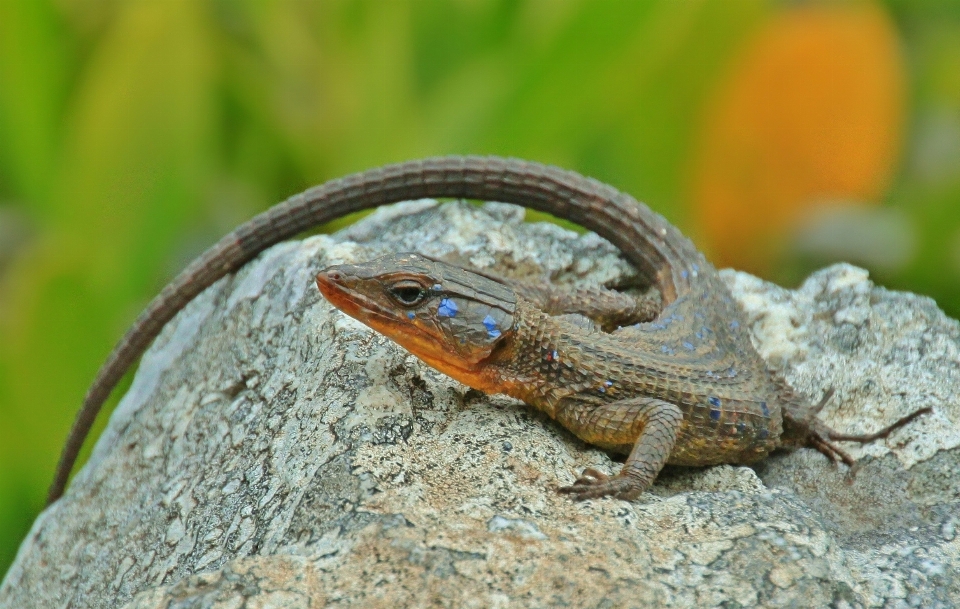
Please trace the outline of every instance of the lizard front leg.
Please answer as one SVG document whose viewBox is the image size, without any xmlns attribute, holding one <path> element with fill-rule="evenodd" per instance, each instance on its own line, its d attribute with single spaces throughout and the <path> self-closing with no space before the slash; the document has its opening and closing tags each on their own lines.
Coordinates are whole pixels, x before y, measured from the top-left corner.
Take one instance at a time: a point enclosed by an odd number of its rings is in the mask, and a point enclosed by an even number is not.
<svg viewBox="0 0 960 609">
<path fill-rule="evenodd" d="M 633 445 L 622 470 L 616 476 L 608 476 L 592 468 L 586 469 L 572 485 L 559 488 L 560 492 L 572 495 L 577 500 L 608 496 L 624 499 L 634 499 L 644 492 L 652 483 L 667 461 L 674 446 L 682 420 L 682 413 L 676 405 L 654 398 L 636 397 L 598 405 L 568 399 L 561 403 L 556 419 L 586 442 L 603 446 Z"/>
<path fill-rule="evenodd" d="M 653 289 L 643 294 L 633 295 L 598 286 L 574 288 L 557 286 L 547 283 L 509 280 L 503 280 L 514 289 L 515 293 L 535 303 L 544 312 L 550 315 L 578 314 L 594 321 L 605 330 L 609 331 L 654 319 L 662 309 L 661 295 Z"/>
<path fill-rule="evenodd" d="M 663 306 L 661 294 L 655 289 L 651 288 L 640 294 L 630 294 L 602 286 L 575 287 L 554 285 L 547 280 L 514 279 L 489 269 L 480 269 L 453 264 L 459 268 L 508 286 L 518 295 L 534 303 L 545 313 L 552 316 L 572 314 L 583 316 L 597 324 L 597 328 L 609 331 L 653 320 L 660 312 Z M 450 263 L 431 257 L 426 257 L 439 262 Z"/>
</svg>

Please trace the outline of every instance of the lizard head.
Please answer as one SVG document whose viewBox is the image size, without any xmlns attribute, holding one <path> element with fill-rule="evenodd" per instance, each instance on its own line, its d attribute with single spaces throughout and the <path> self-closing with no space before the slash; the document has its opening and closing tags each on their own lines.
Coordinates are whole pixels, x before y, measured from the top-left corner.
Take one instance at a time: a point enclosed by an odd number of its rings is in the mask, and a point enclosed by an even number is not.
<svg viewBox="0 0 960 609">
<path fill-rule="evenodd" d="M 316 277 L 317 284 L 324 297 L 341 311 L 390 338 L 431 366 L 474 388 L 485 389 L 487 384 L 482 364 L 513 331 L 516 297 L 510 288 L 497 281 L 454 266 L 413 254 L 387 255 L 359 265 L 336 265 L 323 270 Z"/>
</svg>

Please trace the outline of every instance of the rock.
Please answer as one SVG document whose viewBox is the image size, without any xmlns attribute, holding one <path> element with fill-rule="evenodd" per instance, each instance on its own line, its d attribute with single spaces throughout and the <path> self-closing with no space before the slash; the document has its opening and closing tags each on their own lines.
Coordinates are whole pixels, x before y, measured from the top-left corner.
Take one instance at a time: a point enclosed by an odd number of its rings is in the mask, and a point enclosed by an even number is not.
<svg viewBox="0 0 960 609">
<path fill-rule="evenodd" d="M 0 589 L 1 607 L 305 607 L 309 606 L 896 607 L 950 607 L 960 604 L 960 404 L 960 327 L 927 298 L 876 288 L 862 270 L 842 264 L 818 272 L 796 291 L 784 290 L 744 274 L 724 270 L 724 278 L 747 310 L 759 350 L 798 390 L 816 400 L 830 386 L 837 392 L 823 413 L 828 424 L 852 432 L 875 430 L 923 405 L 935 410 L 884 440 L 848 449 L 864 463 L 854 481 L 812 449 L 778 453 L 755 467 L 667 468 L 650 491 L 635 502 L 606 499 L 575 503 L 554 491 L 587 465 L 615 472 L 620 465 L 516 401 L 468 390 L 334 309 L 318 295 L 312 276 L 327 264 L 366 260 L 389 251 L 412 250 L 518 276 L 546 276 L 559 283 L 617 282 L 631 273 L 610 245 L 592 234 L 578 235 L 551 224 L 523 224 L 523 211 L 510 205 L 419 202 L 387 207 L 338 234 L 278 245 L 198 297 L 169 325 L 144 357 L 134 382 L 67 494 L 38 518 Z"/>
</svg>

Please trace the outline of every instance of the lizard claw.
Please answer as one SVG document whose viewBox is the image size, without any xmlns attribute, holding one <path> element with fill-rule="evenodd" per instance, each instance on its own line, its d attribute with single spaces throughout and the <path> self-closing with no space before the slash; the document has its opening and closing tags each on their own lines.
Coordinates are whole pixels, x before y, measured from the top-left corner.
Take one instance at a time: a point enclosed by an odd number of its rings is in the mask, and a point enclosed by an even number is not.
<svg viewBox="0 0 960 609">
<path fill-rule="evenodd" d="M 616 476 L 610 476 L 593 468 L 586 468 L 571 486 L 558 487 L 558 492 L 570 495 L 577 501 L 610 496 L 621 499 L 632 499 L 639 495 L 642 489 L 637 489 L 635 483 L 626 477 Z"/>
<path fill-rule="evenodd" d="M 606 481 L 611 477 L 595 468 L 585 468 L 581 474 L 581 476 L 576 480 L 574 484 L 594 484 Z"/>
</svg>

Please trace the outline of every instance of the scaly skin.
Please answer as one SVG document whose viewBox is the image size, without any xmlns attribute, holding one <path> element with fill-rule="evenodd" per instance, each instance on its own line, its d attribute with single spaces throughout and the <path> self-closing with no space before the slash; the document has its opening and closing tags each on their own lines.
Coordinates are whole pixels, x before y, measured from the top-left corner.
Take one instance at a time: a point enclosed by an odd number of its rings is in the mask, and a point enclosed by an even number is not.
<svg viewBox="0 0 960 609">
<path fill-rule="evenodd" d="M 521 288 L 414 254 L 400 254 L 357 265 L 336 265 L 317 274 L 317 285 L 326 299 L 343 311 L 392 339 L 428 364 L 477 390 L 514 396 L 543 411 L 586 442 L 629 455 L 622 471 L 613 477 L 588 469 L 574 485 L 559 489 L 580 499 L 610 495 L 630 500 L 650 486 L 664 464 L 707 465 L 722 463 L 753 463 L 781 445 L 806 444 L 844 456 L 830 441 L 833 432 L 815 418 L 815 410 L 796 398 L 787 385 L 768 371 L 746 341 L 738 320 L 717 319 L 695 303 L 711 297 L 703 291 L 696 300 L 683 296 L 689 308 L 676 306 L 656 320 L 607 333 L 583 317 L 545 314 L 543 304 L 557 301 L 538 290 Z M 596 303 L 610 303 L 610 296 L 597 288 L 588 299 L 582 293 L 566 301 L 583 303 L 579 312 L 597 321 L 617 322 L 616 316 Z M 866 437 L 844 436 L 855 441 L 867 441 Z"/>
<path fill-rule="evenodd" d="M 148 306 L 116 346 L 89 389 L 66 442 L 48 497 L 48 504 L 60 497 L 81 447 L 101 407 L 117 383 L 170 319 L 201 291 L 275 243 L 355 211 L 404 200 L 432 197 L 455 197 L 516 203 L 575 222 L 611 241 L 659 293 L 663 308 L 655 319 L 619 334 L 581 336 L 562 318 L 552 319 L 523 298 L 539 298 L 551 313 L 569 311 L 569 299 L 544 297 L 541 290 L 518 288 L 519 296 L 501 282 L 475 274 L 466 274 L 460 297 L 483 298 L 471 285 L 486 285 L 505 301 L 513 299 L 522 329 L 508 334 L 523 338 L 497 354 L 513 356 L 489 369 L 482 390 L 526 396 L 555 413 L 557 420 L 588 441 L 618 449 L 633 446 L 624 471 L 612 479 L 591 470 L 568 490 L 580 498 L 605 495 L 634 497 L 649 485 L 667 457 L 677 463 L 704 464 L 727 460 L 754 461 L 779 445 L 809 445 L 852 464 L 852 459 L 830 441 L 837 435 L 816 419 L 817 408 L 801 400 L 781 379 L 769 371 L 748 340 L 742 315 L 710 264 L 679 231 L 634 198 L 576 173 L 530 162 L 492 157 L 441 157 L 386 166 L 325 183 L 294 196 L 238 227 L 188 266 Z M 453 353 L 432 353 L 439 343 L 408 333 L 394 338 L 428 363 L 457 377 L 458 366 L 486 367 L 483 345 L 459 345 Z M 608 327 L 611 319 L 625 314 L 621 297 L 610 295 L 589 300 L 581 311 Z M 622 383 L 610 393 L 624 398 L 616 402 L 590 394 L 590 388 L 602 378 Z M 565 354 L 557 367 L 535 348 L 535 337 Z M 648 319 L 655 313 L 648 301 L 629 308 L 634 319 Z M 557 384 L 570 382 L 578 388 L 576 394 Z M 613 358 L 630 347 L 631 357 Z"/>
</svg>

